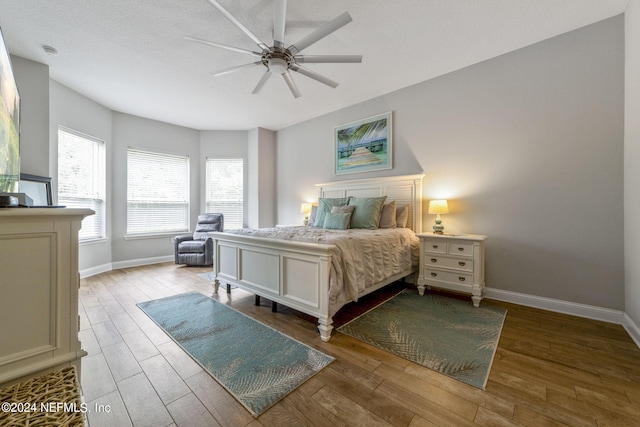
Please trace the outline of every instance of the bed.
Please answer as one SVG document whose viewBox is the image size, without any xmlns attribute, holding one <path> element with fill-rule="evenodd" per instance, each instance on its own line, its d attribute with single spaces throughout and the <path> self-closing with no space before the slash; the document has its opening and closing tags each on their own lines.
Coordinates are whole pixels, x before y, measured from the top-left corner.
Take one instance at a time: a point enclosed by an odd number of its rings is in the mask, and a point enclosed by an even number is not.
<svg viewBox="0 0 640 427">
<path fill-rule="evenodd" d="M 317 318 L 320 336 L 323 341 L 329 341 L 333 327 L 332 316 L 345 304 L 395 281 L 413 274 L 417 269 L 416 252 L 412 254 L 410 263 L 404 263 L 382 276 L 364 277 L 361 271 L 351 273 L 346 265 L 341 272 L 336 269 L 336 258 L 345 253 L 342 242 L 333 239 L 337 233 L 333 231 L 326 233 L 316 227 L 294 227 L 210 233 L 214 243 L 214 292 L 218 291 L 220 284 L 238 287 Z M 414 245 L 415 233 L 421 233 L 422 189 L 422 175 L 402 176 L 332 182 L 324 184 L 317 184 L 318 198 L 370 198 L 386 196 L 386 202 L 395 201 L 397 206 L 408 206 L 408 216 L 405 230 L 344 230 L 351 246 L 368 234 L 382 240 L 382 245 L 389 245 L 391 241 L 410 240 Z M 342 289 L 344 276 L 351 276 L 350 283 Z M 359 252 L 369 252 L 380 253 L 379 248 Z"/>
</svg>

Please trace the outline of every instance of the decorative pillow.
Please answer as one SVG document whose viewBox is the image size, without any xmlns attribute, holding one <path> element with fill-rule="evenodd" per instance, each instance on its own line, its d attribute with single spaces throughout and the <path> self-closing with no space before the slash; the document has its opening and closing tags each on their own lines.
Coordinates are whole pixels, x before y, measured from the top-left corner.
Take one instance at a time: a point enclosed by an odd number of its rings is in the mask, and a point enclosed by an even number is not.
<svg viewBox="0 0 640 427">
<path fill-rule="evenodd" d="M 347 224 L 347 228 L 351 228 L 350 225 L 351 217 L 355 209 L 355 206 L 346 205 L 344 206 L 333 206 L 331 210 L 331 213 L 346 213 L 350 214 L 349 221 Z"/>
<path fill-rule="evenodd" d="M 396 208 L 396 223 L 398 228 L 406 228 L 408 217 L 409 209 L 409 205 L 404 205 Z"/>
<path fill-rule="evenodd" d="M 312 226 L 315 224 L 316 217 L 317 213 L 318 207 L 317 205 L 313 204 L 311 208 L 310 217 L 309 215 L 309 220 L 308 224 Z"/>
<path fill-rule="evenodd" d="M 349 228 L 350 221 L 352 213 L 342 212 L 328 212 L 325 216 L 323 226 L 323 228 L 328 229 L 345 230 Z"/>
<path fill-rule="evenodd" d="M 396 204 L 395 200 L 388 203 L 384 204 L 380 217 L 378 228 L 396 228 Z"/>
<path fill-rule="evenodd" d="M 350 205 L 356 206 L 351 218 L 351 228 L 372 229 L 377 229 L 381 212 L 387 196 L 383 196 L 381 197 L 351 197 L 347 203 Z"/>
<path fill-rule="evenodd" d="M 324 218 L 326 214 L 330 212 L 333 206 L 340 206 L 347 205 L 348 198 L 320 198 L 318 201 L 318 207 L 314 224 L 317 227 L 323 227 L 324 223 Z"/>
</svg>

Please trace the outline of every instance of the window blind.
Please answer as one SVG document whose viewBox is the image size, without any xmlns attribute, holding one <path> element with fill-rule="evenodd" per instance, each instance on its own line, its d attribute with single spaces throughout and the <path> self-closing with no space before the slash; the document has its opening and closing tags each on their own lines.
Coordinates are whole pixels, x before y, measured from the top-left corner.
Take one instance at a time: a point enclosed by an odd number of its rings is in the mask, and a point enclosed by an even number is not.
<svg viewBox="0 0 640 427">
<path fill-rule="evenodd" d="M 87 208 L 95 211 L 95 215 L 85 217 L 82 221 L 82 227 L 79 233 L 79 240 L 84 241 L 105 238 L 106 233 L 105 228 L 106 211 L 105 196 L 106 167 L 105 158 L 105 142 L 97 139 L 59 126 L 58 133 L 58 204 L 72 208 Z"/>
<path fill-rule="evenodd" d="M 243 192 L 243 159 L 230 159 L 208 158 L 206 161 L 206 211 L 224 214 L 224 229 L 237 229 L 243 227 L 243 207 L 244 203 Z"/>
<path fill-rule="evenodd" d="M 189 157 L 152 152 L 129 148 L 127 152 L 127 234 L 141 234 L 175 232 L 184 232 L 189 230 Z"/>
</svg>

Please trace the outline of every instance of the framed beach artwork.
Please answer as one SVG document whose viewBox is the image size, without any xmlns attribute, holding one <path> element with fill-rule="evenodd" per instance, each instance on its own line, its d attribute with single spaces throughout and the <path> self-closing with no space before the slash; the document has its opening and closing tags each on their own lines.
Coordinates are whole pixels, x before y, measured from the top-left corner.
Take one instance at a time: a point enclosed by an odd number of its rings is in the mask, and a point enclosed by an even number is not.
<svg viewBox="0 0 640 427">
<path fill-rule="evenodd" d="M 392 168 L 392 112 L 382 114 L 342 125 L 335 128 L 334 135 L 335 142 L 334 149 L 334 155 L 335 175 L 342 174 L 373 171 Z"/>
</svg>

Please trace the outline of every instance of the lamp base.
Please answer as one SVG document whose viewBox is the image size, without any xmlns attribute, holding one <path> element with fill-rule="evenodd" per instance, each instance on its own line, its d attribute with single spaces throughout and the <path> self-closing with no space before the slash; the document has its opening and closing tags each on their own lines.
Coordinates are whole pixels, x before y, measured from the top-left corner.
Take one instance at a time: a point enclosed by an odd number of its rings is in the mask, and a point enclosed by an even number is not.
<svg viewBox="0 0 640 427">
<path fill-rule="evenodd" d="M 434 234 L 443 234 L 444 227 L 442 224 L 442 220 L 439 214 L 438 214 L 436 218 L 435 223 L 433 227 L 433 230 Z"/>
</svg>

